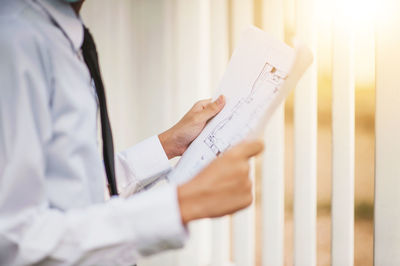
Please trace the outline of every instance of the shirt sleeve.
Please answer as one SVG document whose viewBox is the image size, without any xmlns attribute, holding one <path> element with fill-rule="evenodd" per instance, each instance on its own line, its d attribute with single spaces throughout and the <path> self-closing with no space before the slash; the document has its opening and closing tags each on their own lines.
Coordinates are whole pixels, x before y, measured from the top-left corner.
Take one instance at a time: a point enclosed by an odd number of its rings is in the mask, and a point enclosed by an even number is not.
<svg viewBox="0 0 400 266">
<path fill-rule="evenodd" d="M 8 31 L 0 30 L 0 188 L 0 265 L 133 265 L 138 258 L 168 249 L 181 247 L 186 237 L 186 231 L 181 221 L 179 206 L 177 198 L 176 187 L 169 185 L 156 189 L 137 194 L 127 199 L 113 198 L 106 203 L 94 205 L 82 208 L 63 211 L 51 207 L 46 196 L 46 168 L 45 149 L 47 141 L 51 138 L 51 103 L 48 88 L 52 78 L 48 76 L 47 56 L 43 44 L 33 38 L 22 35 L 13 28 Z M 138 173 L 153 173 L 149 170 L 137 168 Z"/>
<path fill-rule="evenodd" d="M 116 175 L 119 193 L 122 197 L 126 197 L 138 191 L 155 182 L 165 175 L 171 170 L 171 166 L 158 137 L 159 136 L 153 136 L 147 139 L 146 139 L 130 148 L 121 152 L 116 155 Z"/>
</svg>

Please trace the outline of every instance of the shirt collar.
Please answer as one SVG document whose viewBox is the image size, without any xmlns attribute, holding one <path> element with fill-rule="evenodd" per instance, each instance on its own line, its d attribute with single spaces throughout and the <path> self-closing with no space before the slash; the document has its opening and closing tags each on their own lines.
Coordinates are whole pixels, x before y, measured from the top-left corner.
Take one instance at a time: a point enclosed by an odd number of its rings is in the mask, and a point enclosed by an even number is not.
<svg viewBox="0 0 400 266">
<path fill-rule="evenodd" d="M 35 0 L 44 10 L 49 16 L 54 23 L 62 30 L 64 34 L 69 40 L 71 44 L 76 51 L 79 51 L 82 45 L 84 36 L 83 24 L 79 16 L 75 12 L 72 8 L 69 3 L 59 0 Z"/>
</svg>

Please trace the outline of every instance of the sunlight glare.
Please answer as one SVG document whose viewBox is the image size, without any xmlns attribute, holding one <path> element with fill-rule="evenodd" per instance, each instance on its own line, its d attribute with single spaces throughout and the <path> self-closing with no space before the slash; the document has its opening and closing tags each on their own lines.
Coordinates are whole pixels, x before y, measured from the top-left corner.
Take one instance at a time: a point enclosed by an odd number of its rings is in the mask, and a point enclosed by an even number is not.
<svg viewBox="0 0 400 266">
<path fill-rule="evenodd" d="M 379 5 L 378 2 L 383 2 L 378 0 L 344 0 L 342 6 L 345 10 L 344 11 L 345 16 L 350 20 L 348 21 L 354 23 L 355 28 L 364 26 L 369 25 L 373 25 L 375 20 L 378 16 Z"/>
</svg>

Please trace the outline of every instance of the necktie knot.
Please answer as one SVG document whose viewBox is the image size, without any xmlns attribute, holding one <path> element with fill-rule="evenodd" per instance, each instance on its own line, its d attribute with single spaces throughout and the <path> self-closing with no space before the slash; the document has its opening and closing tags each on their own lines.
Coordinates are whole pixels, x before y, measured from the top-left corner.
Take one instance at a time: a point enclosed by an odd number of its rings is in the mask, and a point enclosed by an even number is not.
<svg viewBox="0 0 400 266">
<path fill-rule="evenodd" d="M 84 26 L 84 38 L 83 43 L 81 48 L 82 48 L 83 53 L 88 52 L 94 52 L 97 56 L 96 46 L 93 37 L 88 28 Z"/>
</svg>

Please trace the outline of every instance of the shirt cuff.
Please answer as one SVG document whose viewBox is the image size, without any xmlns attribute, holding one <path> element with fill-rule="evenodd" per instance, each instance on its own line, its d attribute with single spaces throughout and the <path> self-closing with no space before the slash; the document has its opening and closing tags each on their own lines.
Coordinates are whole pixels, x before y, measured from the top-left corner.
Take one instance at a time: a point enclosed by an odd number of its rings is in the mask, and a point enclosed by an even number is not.
<svg viewBox="0 0 400 266">
<path fill-rule="evenodd" d="M 163 148 L 159 140 L 158 136 L 152 136 L 129 148 L 121 152 L 117 156 L 117 164 L 121 164 L 121 167 L 117 167 L 118 172 L 117 177 L 122 175 L 125 180 L 121 180 L 122 186 L 134 183 L 138 186 L 137 189 L 140 189 L 157 180 L 159 177 L 164 175 L 171 170 L 171 166 Z"/>
<path fill-rule="evenodd" d="M 181 214 L 178 201 L 176 186 L 171 185 L 167 185 L 157 189 L 157 196 L 152 198 L 142 209 L 141 218 L 139 219 L 132 217 L 134 221 L 138 222 L 138 220 L 142 221 L 146 224 L 139 225 L 135 223 L 135 227 L 140 228 L 138 232 L 138 244 L 137 249 L 141 256 L 146 256 L 154 254 L 164 250 L 182 248 L 188 237 L 188 232 L 187 227 L 183 225 L 181 218 Z M 132 200 L 132 204 L 136 202 L 134 197 L 127 200 Z M 140 192 L 137 196 L 142 196 Z M 137 213 L 132 213 L 132 215 L 137 215 Z M 144 196 L 147 193 L 143 193 Z"/>
</svg>

